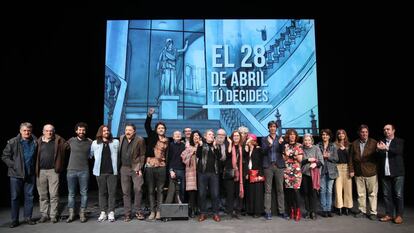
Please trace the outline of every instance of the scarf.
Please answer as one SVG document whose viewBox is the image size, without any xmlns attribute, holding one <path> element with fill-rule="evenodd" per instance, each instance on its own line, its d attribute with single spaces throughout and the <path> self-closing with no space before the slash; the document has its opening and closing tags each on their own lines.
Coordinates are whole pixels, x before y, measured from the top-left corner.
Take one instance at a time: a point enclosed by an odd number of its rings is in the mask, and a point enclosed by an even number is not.
<svg viewBox="0 0 414 233">
<path fill-rule="evenodd" d="M 234 170 L 235 168 L 235 174 L 234 181 L 239 181 L 239 197 L 242 198 L 244 197 L 243 177 L 242 156 L 242 147 L 243 146 L 239 145 L 239 166 L 237 166 L 237 158 L 235 145 L 233 145 L 232 150 L 232 165 Z"/>
<path fill-rule="evenodd" d="M 316 168 L 310 169 L 310 172 L 312 181 L 312 185 L 313 189 L 318 190 L 320 190 L 320 172 L 318 167 L 314 167 Z M 317 161 L 313 162 L 316 163 L 317 163 Z"/>
</svg>

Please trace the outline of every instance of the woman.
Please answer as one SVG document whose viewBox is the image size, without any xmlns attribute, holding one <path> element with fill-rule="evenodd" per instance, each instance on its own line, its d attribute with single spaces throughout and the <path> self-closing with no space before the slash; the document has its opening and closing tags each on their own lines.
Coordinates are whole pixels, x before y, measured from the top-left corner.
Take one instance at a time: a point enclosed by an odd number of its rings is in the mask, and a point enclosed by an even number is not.
<svg viewBox="0 0 414 233">
<path fill-rule="evenodd" d="M 304 196 L 305 202 L 305 206 L 307 213 L 305 218 L 316 219 L 316 210 L 318 202 L 317 193 L 320 188 L 320 170 L 323 165 L 323 159 L 322 154 L 318 146 L 314 146 L 314 141 L 312 135 L 308 134 L 305 134 L 303 140 L 303 148 L 304 154 L 302 162 L 302 172 L 303 176 L 302 187 L 301 186 Z"/>
<path fill-rule="evenodd" d="M 224 184 L 226 188 L 226 197 L 227 213 L 233 217 L 239 219 L 243 205 L 243 200 L 245 196 L 245 192 L 244 188 L 246 180 L 247 174 L 246 163 L 243 157 L 243 152 L 242 137 L 240 131 L 234 130 L 228 140 L 228 146 L 227 153 L 225 161 L 223 174 Z M 236 206 L 234 209 L 234 202 L 236 199 Z"/>
<path fill-rule="evenodd" d="M 194 131 L 192 131 L 190 138 L 189 143 L 186 147 L 186 149 L 182 152 L 181 156 L 182 160 L 185 165 L 186 190 L 188 194 L 189 200 L 189 217 L 193 219 L 197 209 L 196 203 L 197 193 L 197 177 L 196 168 L 197 164 L 196 155 L 197 147 L 201 138 L 201 133 L 197 130 Z"/>
<path fill-rule="evenodd" d="M 346 131 L 342 129 L 338 129 L 336 133 L 336 137 L 335 144 L 337 148 L 338 159 L 337 166 L 338 172 L 338 176 L 335 182 L 335 206 L 338 210 L 338 216 L 343 214 L 348 215 L 350 211 L 353 206 L 352 187 L 352 179 L 349 173 L 349 167 L 348 165 L 350 161 L 349 146 L 349 142 Z"/>
<path fill-rule="evenodd" d="M 286 197 L 288 205 L 288 209 L 290 209 L 290 219 L 294 219 L 298 222 L 301 218 L 301 214 L 299 206 L 299 191 L 301 184 L 302 179 L 301 164 L 303 153 L 302 145 L 298 141 L 298 135 L 295 129 L 288 129 L 284 138 L 285 141 L 283 147 L 284 148 L 283 155 L 286 165 L 284 173 L 285 186 L 286 190 Z"/>
<path fill-rule="evenodd" d="M 109 128 L 105 125 L 101 125 L 96 135 L 96 140 L 93 141 L 91 147 L 91 155 L 95 160 L 93 168 L 93 173 L 96 177 L 98 186 L 99 196 L 99 205 L 101 212 L 97 222 L 102 222 L 107 219 L 111 222 L 115 222 L 115 201 L 118 176 L 118 167 L 117 165 L 119 141 L 113 138 Z"/>
<path fill-rule="evenodd" d="M 263 149 L 258 146 L 256 134 L 249 134 L 246 144 L 245 156 L 247 163 L 249 177 L 247 201 L 247 212 L 255 218 L 260 217 L 263 212 L 264 208 L 264 182 L 263 159 L 264 153 Z"/>
<path fill-rule="evenodd" d="M 166 178 L 166 160 L 168 148 L 168 139 L 165 134 L 167 129 L 165 123 L 159 121 L 155 126 L 154 131 L 151 127 L 151 123 L 153 114 L 155 110 L 152 108 L 150 108 L 144 125 L 146 132 L 148 136 L 147 141 L 146 159 L 145 170 L 145 182 L 147 185 L 151 212 L 147 220 L 161 219 L 160 212 L 160 206 L 163 202 L 163 195 L 164 185 Z"/>
<path fill-rule="evenodd" d="M 331 129 L 322 129 L 320 132 L 322 140 L 318 145 L 323 155 L 324 161 L 324 165 L 322 169 L 321 176 L 321 181 L 320 200 L 322 208 L 322 217 L 333 217 L 331 210 L 332 206 L 332 192 L 334 181 L 338 176 L 338 170 L 336 164 L 338 162 L 338 158 L 337 149 L 334 143 L 331 142 L 332 134 Z"/>
</svg>

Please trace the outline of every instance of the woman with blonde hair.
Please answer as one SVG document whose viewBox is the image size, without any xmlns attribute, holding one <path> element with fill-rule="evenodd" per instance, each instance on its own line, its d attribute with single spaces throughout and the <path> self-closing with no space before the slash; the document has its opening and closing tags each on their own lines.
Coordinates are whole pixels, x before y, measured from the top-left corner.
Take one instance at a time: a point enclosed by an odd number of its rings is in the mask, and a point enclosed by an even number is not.
<svg viewBox="0 0 414 233">
<path fill-rule="evenodd" d="M 339 159 L 337 163 L 338 172 L 339 174 L 335 182 L 335 201 L 334 205 L 338 212 L 338 216 L 343 214 L 348 215 L 350 211 L 353 206 L 352 187 L 352 179 L 350 175 L 349 166 L 350 159 L 349 148 L 349 142 L 346 131 L 343 129 L 338 129 L 336 133 L 336 138 L 335 142 L 337 149 L 338 157 Z"/>
</svg>

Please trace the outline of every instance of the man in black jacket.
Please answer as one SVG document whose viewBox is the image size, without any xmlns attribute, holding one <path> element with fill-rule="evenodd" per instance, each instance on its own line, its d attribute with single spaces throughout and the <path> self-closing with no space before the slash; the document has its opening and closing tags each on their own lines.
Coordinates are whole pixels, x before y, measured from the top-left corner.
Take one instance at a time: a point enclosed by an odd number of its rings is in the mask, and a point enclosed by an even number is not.
<svg viewBox="0 0 414 233">
<path fill-rule="evenodd" d="M 379 220 L 383 222 L 387 222 L 392 220 L 397 224 L 403 223 L 403 218 L 402 218 L 404 207 L 403 199 L 404 181 L 404 162 L 403 158 L 404 152 L 404 140 L 399 138 L 395 137 L 395 129 L 393 125 L 389 124 L 384 126 L 384 132 L 385 138 L 377 143 L 377 150 L 379 151 L 380 161 L 380 173 L 382 176 L 382 183 L 384 199 L 386 210 L 386 215 Z M 396 217 L 393 219 L 394 213 L 394 205 L 396 212 Z"/>
<path fill-rule="evenodd" d="M 33 202 L 33 193 L 35 182 L 35 159 L 37 147 L 37 142 L 35 136 L 32 135 L 32 123 L 25 122 L 20 124 L 20 133 L 15 137 L 9 140 L 4 150 L 3 149 L 2 159 L 8 167 L 8 175 L 10 178 L 11 202 L 11 215 L 12 221 L 9 228 L 13 228 L 19 225 L 19 204 L 20 196 L 24 193 L 24 214 L 25 222 L 30 225 L 34 225 L 36 223 L 32 220 Z"/>
</svg>

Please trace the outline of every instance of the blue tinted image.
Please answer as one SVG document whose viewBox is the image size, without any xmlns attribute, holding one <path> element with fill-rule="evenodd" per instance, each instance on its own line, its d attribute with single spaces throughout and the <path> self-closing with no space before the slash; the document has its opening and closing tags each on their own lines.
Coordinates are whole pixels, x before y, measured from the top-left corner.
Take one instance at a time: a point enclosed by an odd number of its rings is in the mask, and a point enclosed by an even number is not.
<svg viewBox="0 0 414 233">
<path fill-rule="evenodd" d="M 285 19 L 287 20 L 112 20 L 107 22 L 104 123 L 110 125 L 114 136 L 122 134 L 125 123 L 130 122 L 136 124 L 139 135 L 146 136 L 143 126 L 149 108 L 155 108 L 154 123 L 160 120 L 166 122 L 169 137 L 174 130 L 182 130 L 186 127 L 199 130 L 224 128 L 228 133 L 242 125 L 259 136 L 268 135 L 267 122 L 276 119 L 281 127 L 279 133 L 283 134 L 287 128 L 296 128 L 300 134 L 309 133 L 317 134 L 318 126 L 318 110 L 314 20 Z"/>
</svg>

